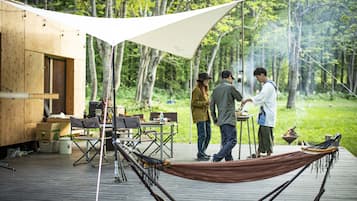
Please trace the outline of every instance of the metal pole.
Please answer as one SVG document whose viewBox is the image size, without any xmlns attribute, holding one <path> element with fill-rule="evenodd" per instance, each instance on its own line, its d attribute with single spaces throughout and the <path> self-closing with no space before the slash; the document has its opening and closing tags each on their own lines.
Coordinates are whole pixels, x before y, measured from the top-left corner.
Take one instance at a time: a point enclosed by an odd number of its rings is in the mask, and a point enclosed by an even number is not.
<svg viewBox="0 0 357 201">
<path fill-rule="evenodd" d="M 112 90 L 113 98 L 112 96 L 113 102 L 113 112 L 112 131 L 112 143 L 114 147 L 114 159 L 115 157 L 114 164 L 114 178 L 115 182 L 126 182 L 127 180 L 126 176 L 123 170 L 122 163 L 118 160 L 120 160 L 118 153 L 117 146 L 115 146 L 117 138 L 116 133 L 117 128 L 116 127 L 116 100 L 115 81 L 115 49 L 116 48 L 112 47 L 112 60 L 111 64 L 112 70 Z M 121 172 L 121 179 L 119 176 L 119 168 Z"/>
<path fill-rule="evenodd" d="M 193 91 L 192 86 L 193 88 L 192 82 L 193 78 L 192 80 L 193 72 L 193 63 L 191 58 L 190 65 L 190 89 L 189 94 L 190 92 L 190 105 L 191 107 L 192 97 L 192 89 Z M 190 115 L 190 133 L 189 144 L 192 144 L 192 124 L 193 118 L 192 120 L 192 115 Z"/>
</svg>

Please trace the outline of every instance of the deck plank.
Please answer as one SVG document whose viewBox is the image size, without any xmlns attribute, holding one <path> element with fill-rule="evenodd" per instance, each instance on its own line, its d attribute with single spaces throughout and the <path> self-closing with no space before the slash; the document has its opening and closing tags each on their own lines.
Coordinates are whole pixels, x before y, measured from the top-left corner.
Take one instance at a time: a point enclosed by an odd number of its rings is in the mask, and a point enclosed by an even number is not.
<svg viewBox="0 0 357 201">
<path fill-rule="evenodd" d="M 35 153 L 19 158 L 8 160 L 10 166 L 16 168 L 16 173 L 0 168 L 0 201 L 24 200 L 32 201 L 45 200 L 95 200 L 98 168 L 93 168 L 89 165 L 71 166 L 79 155 L 79 151 L 73 148 L 73 155 Z M 160 173 L 160 184 L 177 200 L 190 200 L 194 201 L 201 200 L 223 201 L 244 200 L 257 200 L 261 197 L 292 177 L 298 170 L 273 178 L 258 181 L 229 184 L 212 183 L 190 180 Z M 326 184 L 326 191 L 320 200 L 335 201 L 357 200 L 357 159 L 344 148 L 340 148 L 338 161 L 334 165 Z M 154 200 L 129 167 L 125 169 L 128 179 L 127 183 L 114 183 L 113 174 L 113 155 L 111 151 L 107 157 L 110 163 L 102 166 L 102 171 L 99 200 L 128 200 L 133 201 Z M 308 169 L 292 183 L 276 200 L 298 201 L 303 200 L 313 200 L 319 190 L 323 177 L 323 172 L 317 173 Z M 197 144 L 175 144 L 175 158 L 171 160 L 177 162 L 184 161 L 194 161 Z M 300 150 L 298 146 L 279 145 L 274 147 L 274 154 Z M 207 152 L 213 154 L 218 150 L 219 145 L 210 145 Z M 242 156 L 247 156 L 249 152 L 248 145 L 242 145 Z M 238 149 L 236 146 L 233 153 L 237 154 Z"/>
</svg>

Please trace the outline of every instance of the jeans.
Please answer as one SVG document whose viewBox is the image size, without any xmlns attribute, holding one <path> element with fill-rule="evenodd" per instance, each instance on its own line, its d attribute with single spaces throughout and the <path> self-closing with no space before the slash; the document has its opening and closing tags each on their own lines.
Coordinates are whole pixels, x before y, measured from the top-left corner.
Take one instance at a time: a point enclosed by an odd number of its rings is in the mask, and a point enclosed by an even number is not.
<svg viewBox="0 0 357 201">
<path fill-rule="evenodd" d="M 205 156 L 205 152 L 209 144 L 211 137 L 211 127 L 209 119 L 208 121 L 204 121 L 198 122 L 196 123 L 197 127 L 198 137 L 198 150 L 197 157 L 200 158 Z"/>
<path fill-rule="evenodd" d="M 226 161 L 230 161 L 233 160 L 232 154 L 232 150 L 237 143 L 237 134 L 236 127 L 228 124 L 225 124 L 220 126 L 221 136 L 222 141 L 221 144 L 222 145 L 220 151 L 216 154 L 213 157 L 213 161 L 220 161 L 224 158 Z"/>
</svg>

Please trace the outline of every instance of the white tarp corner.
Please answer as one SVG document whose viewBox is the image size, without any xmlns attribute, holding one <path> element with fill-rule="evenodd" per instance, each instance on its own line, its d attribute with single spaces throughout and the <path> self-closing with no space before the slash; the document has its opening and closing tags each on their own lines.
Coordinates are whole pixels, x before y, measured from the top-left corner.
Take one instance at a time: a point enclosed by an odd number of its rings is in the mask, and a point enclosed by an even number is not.
<svg viewBox="0 0 357 201">
<path fill-rule="evenodd" d="M 109 43 L 114 46 L 123 41 L 128 40 L 179 56 L 189 59 L 193 57 L 198 46 L 203 38 L 212 27 L 228 12 L 236 6 L 241 0 L 207 8 L 184 12 L 175 14 L 171 14 L 159 16 L 135 18 L 105 18 L 82 16 L 62 13 L 35 8 L 21 3 L 16 3 L 5 0 L 0 0 L 1 1 L 26 11 L 31 12 L 50 20 L 53 20 L 76 29 L 82 32 L 89 34 Z"/>
</svg>

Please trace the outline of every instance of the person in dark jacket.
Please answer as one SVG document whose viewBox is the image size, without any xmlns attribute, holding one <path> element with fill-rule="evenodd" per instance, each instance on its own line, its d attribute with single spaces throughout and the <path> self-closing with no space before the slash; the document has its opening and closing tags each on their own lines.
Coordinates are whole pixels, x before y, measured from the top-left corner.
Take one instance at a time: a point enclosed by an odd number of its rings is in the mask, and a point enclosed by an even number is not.
<svg viewBox="0 0 357 201">
<path fill-rule="evenodd" d="M 197 146 L 198 150 L 197 156 L 197 160 L 202 161 L 206 161 L 210 159 L 210 156 L 205 153 L 210 141 L 211 137 L 211 124 L 209 110 L 209 103 L 208 84 L 211 77 L 206 73 L 200 73 L 195 87 L 192 92 L 191 108 L 192 114 L 193 122 L 196 123 L 197 128 L 198 140 Z"/>
<path fill-rule="evenodd" d="M 233 159 L 231 152 L 237 142 L 236 120 L 235 109 L 235 101 L 242 101 L 242 96 L 232 84 L 234 79 L 234 78 L 230 70 L 225 70 L 221 72 L 221 76 L 222 80 L 220 84 L 214 89 L 212 93 L 210 105 L 211 115 L 214 123 L 220 127 L 221 137 L 221 148 L 218 153 L 213 155 L 212 162 L 220 162 L 224 157 L 225 161 L 232 161 Z M 217 114 L 217 109 L 218 111 L 218 117 Z"/>
</svg>

